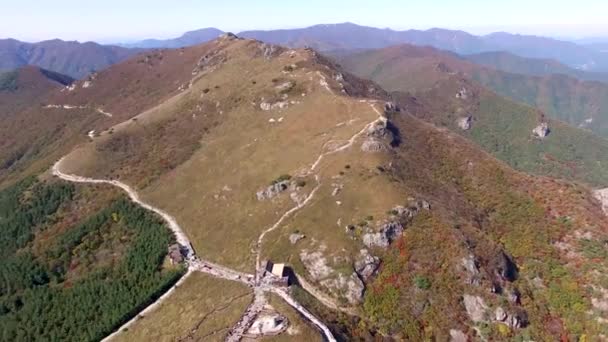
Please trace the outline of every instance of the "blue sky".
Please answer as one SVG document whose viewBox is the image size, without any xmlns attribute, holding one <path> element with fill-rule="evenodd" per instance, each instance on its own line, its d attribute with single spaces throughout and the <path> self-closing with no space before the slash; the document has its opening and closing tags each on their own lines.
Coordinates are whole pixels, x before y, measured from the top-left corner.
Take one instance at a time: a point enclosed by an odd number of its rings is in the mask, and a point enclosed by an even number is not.
<svg viewBox="0 0 608 342">
<path fill-rule="evenodd" d="M 166 38 L 177 36 L 186 31 L 206 27 L 216 27 L 226 31 L 236 32 L 249 29 L 268 29 L 301 27 L 321 23 L 335 23 L 348 21 L 364 25 L 397 29 L 424 29 L 435 27 L 465 30 L 478 35 L 500 30 L 519 33 L 565 37 L 608 36 L 608 0 L 486 0 L 352 0 L 348 1 L 316 0 L 295 1 L 289 0 L 220 0 L 216 1 L 202 0 L 88 0 L 0 0 L 0 38 L 11 37 L 28 41 L 35 41 L 53 38 L 84 41 L 91 40 L 106 42 L 127 41 L 151 37 Z"/>
</svg>

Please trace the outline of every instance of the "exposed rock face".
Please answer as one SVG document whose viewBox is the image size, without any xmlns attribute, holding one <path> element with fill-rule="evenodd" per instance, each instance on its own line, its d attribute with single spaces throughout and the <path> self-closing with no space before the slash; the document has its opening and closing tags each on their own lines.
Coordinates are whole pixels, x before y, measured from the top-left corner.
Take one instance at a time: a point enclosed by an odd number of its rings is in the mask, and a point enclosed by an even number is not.
<svg viewBox="0 0 608 342">
<path fill-rule="evenodd" d="M 550 132 L 550 130 L 548 124 L 549 123 L 543 122 L 533 129 L 533 135 L 539 138 L 543 138 L 547 136 Z"/>
<path fill-rule="evenodd" d="M 469 340 L 468 339 L 467 335 L 463 332 L 459 330 L 451 329 L 449 333 L 450 333 L 450 342 L 466 342 Z"/>
<path fill-rule="evenodd" d="M 472 124 L 472 116 L 468 116 L 457 119 L 457 123 L 458 127 L 463 130 L 468 130 L 471 128 Z"/>
<path fill-rule="evenodd" d="M 476 285 L 476 286 L 480 285 L 480 278 L 479 280 L 480 272 L 478 266 L 478 264 L 473 255 L 469 255 L 469 256 L 462 258 L 461 263 L 467 273 L 468 277 L 467 282 L 472 285 Z"/>
<path fill-rule="evenodd" d="M 323 252 L 326 248 L 323 244 L 319 251 L 311 252 L 310 253 L 306 250 L 302 250 L 300 253 L 300 258 L 305 267 L 313 280 L 320 280 L 329 277 L 333 273 L 333 269 L 327 265 L 327 259 L 324 257 Z"/>
<path fill-rule="evenodd" d="M 455 96 L 456 98 L 466 100 L 468 97 L 468 93 L 467 89 L 463 87 L 457 92 Z"/>
<path fill-rule="evenodd" d="M 608 188 L 604 188 L 604 189 L 593 190 L 593 196 L 601 203 L 602 209 L 605 215 L 608 215 Z"/>
<path fill-rule="evenodd" d="M 270 313 L 261 313 L 255 320 L 247 332 L 249 334 L 257 336 L 270 335 L 275 335 L 281 332 L 286 329 L 289 324 L 287 318 L 275 312 Z"/>
<path fill-rule="evenodd" d="M 295 86 L 295 82 L 291 81 L 288 81 L 276 86 L 275 88 L 278 92 L 283 93 L 290 91 Z"/>
<path fill-rule="evenodd" d="M 367 138 L 364 141 L 361 146 L 362 151 L 367 152 L 377 152 L 387 150 L 389 146 L 392 142 L 394 138 L 393 134 L 388 128 L 388 121 L 386 118 L 382 118 L 371 125 L 370 125 L 366 133 Z"/>
<path fill-rule="evenodd" d="M 401 110 L 400 109 L 395 103 L 391 102 L 386 102 L 384 106 L 384 109 L 385 113 L 397 112 Z"/>
<path fill-rule="evenodd" d="M 300 240 L 305 238 L 305 235 L 300 233 L 294 233 L 290 235 L 289 238 L 291 244 L 295 244 Z"/>
<path fill-rule="evenodd" d="M 474 322 L 480 322 L 485 320 L 486 312 L 488 308 L 482 298 L 478 296 L 474 296 L 465 294 L 463 297 L 463 302 L 470 319 Z"/>
<path fill-rule="evenodd" d="M 264 189 L 258 191 L 256 194 L 257 199 L 261 201 L 264 200 L 271 199 L 289 188 L 291 184 L 291 182 L 286 180 L 286 181 L 277 182 L 277 183 L 271 185 Z"/>
<path fill-rule="evenodd" d="M 390 243 L 403 234 L 404 228 L 400 222 L 396 221 L 390 221 L 381 225 L 380 230 L 375 233 L 368 233 L 363 236 L 363 243 L 368 247 L 375 247 L 387 248 L 390 244 Z"/>
<path fill-rule="evenodd" d="M 498 307 L 495 311 L 495 320 L 498 321 L 502 322 L 506 320 L 507 318 L 507 314 L 502 307 Z"/>
<path fill-rule="evenodd" d="M 506 280 L 511 282 L 517 279 L 518 272 L 517 267 L 510 256 L 505 253 L 504 251 L 500 251 L 493 261 L 493 267 L 495 271 L 502 279 L 502 280 Z"/>
<path fill-rule="evenodd" d="M 349 277 L 342 274 L 338 274 L 338 276 L 333 278 L 328 279 L 321 281 L 321 284 L 331 291 L 333 293 L 338 296 L 343 295 L 347 299 L 349 303 L 354 305 L 360 303 L 362 300 L 365 288 L 364 284 L 359 278 L 356 273 L 352 273 Z"/>
<path fill-rule="evenodd" d="M 264 101 L 260 103 L 260 108 L 265 111 L 268 111 L 278 109 L 283 109 L 287 108 L 289 104 L 288 101 L 280 101 L 274 102 L 272 103 Z"/>
<path fill-rule="evenodd" d="M 359 258 L 355 262 L 355 269 L 363 281 L 367 281 L 370 277 L 374 275 L 374 274 L 378 268 L 380 263 L 380 259 L 376 256 L 371 255 L 367 249 L 361 249 Z"/>
<path fill-rule="evenodd" d="M 368 247 L 376 247 L 387 248 L 390 244 L 393 241 L 403 234 L 404 229 L 404 225 L 408 223 L 414 217 L 418 214 L 421 209 L 429 210 L 431 206 L 427 201 L 421 200 L 419 201 L 413 201 L 408 207 L 400 206 L 396 206 L 391 210 L 392 214 L 390 219 L 383 222 L 378 227 L 376 232 L 367 233 L 363 235 L 363 243 Z"/>
</svg>

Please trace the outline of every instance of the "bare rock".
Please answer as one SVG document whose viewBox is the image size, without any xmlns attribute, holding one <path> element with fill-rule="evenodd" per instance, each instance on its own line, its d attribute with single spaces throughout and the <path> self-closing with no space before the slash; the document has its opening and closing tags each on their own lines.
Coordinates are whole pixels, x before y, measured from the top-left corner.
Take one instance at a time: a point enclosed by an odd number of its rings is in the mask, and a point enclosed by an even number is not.
<svg viewBox="0 0 608 342">
<path fill-rule="evenodd" d="M 397 112 L 401 110 L 400 109 L 395 103 L 391 102 L 386 102 L 384 106 L 384 109 L 385 113 Z"/>
<path fill-rule="evenodd" d="M 395 138 L 392 132 L 388 128 L 388 120 L 383 117 L 378 120 L 368 127 L 366 134 L 366 138 L 361 146 L 361 150 L 365 152 L 377 152 L 387 150 L 393 142 Z"/>
<path fill-rule="evenodd" d="M 290 187 L 291 182 L 287 180 L 279 182 L 278 182 L 271 185 L 264 189 L 258 191 L 256 194 L 257 199 L 261 201 L 264 200 L 271 199 L 276 196 Z"/>
<path fill-rule="evenodd" d="M 476 286 L 480 285 L 480 278 L 479 280 L 480 273 L 477 261 L 473 255 L 469 255 L 466 257 L 462 258 L 461 263 L 467 274 L 467 282 L 472 285 L 476 285 Z"/>
<path fill-rule="evenodd" d="M 355 270 L 363 281 L 367 281 L 370 277 L 374 275 L 374 274 L 378 268 L 380 263 L 380 259 L 376 256 L 371 255 L 367 249 L 361 249 L 359 257 L 355 262 Z"/>
<path fill-rule="evenodd" d="M 450 333 L 450 342 L 468 342 L 468 336 L 463 332 L 459 330 L 453 329 L 451 329 L 449 333 Z"/>
<path fill-rule="evenodd" d="M 455 96 L 456 98 L 466 100 L 468 97 L 468 92 L 466 88 L 462 87 L 456 94 Z"/>
<path fill-rule="evenodd" d="M 488 308 L 484 301 L 481 297 L 464 294 L 463 298 L 463 302 L 468 315 L 470 319 L 474 322 L 480 322 L 485 320 L 486 312 Z"/>
<path fill-rule="evenodd" d="M 291 81 L 288 81 L 275 86 L 275 89 L 280 93 L 284 93 L 288 92 L 295 87 L 295 82 Z"/>
<path fill-rule="evenodd" d="M 288 101 L 277 101 L 272 103 L 264 101 L 263 100 L 260 104 L 260 109 L 267 111 L 279 109 L 283 109 L 287 108 L 289 104 Z"/>
<path fill-rule="evenodd" d="M 295 244 L 300 240 L 305 238 L 305 235 L 300 233 L 292 233 L 289 237 L 290 242 L 291 244 Z"/>
<path fill-rule="evenodd" d="M 320 283 L 336 296 L 344 296 L 349 303 L 354 305 L 362 302 L 365 287 L 363 283 L 356 273 L 353 273 L 348 276 L 341 274 L 339 274 L 335 277 L 321 281 Z"/>
<path fill-rule="evenodd" d="M 376 247 L 387 248 L 390 244 L 390 243 L 403 234 L 404 228 L 400 221 L 387 221 L 381 225 L 378 232 L 374 233 L 368 233 L 363 236 L 363 243 L 368 247 Z"/>
<path fill-rule="evenodd" d="M 533 135 L 541 139 L 547 136 L 550 132 L 550 130 L 547 122 L 543 122 L 541 123 L 533 129 Z"/>
<path fill-rule="evenodd" d="M 506 320 L 507 318 L 507 314 L 503 308 L 502 307 L 498 307 L 495 311 L 495 317 L 496 321 L 502 322 Z"/>
<path fill-rule="evenodd" d="M 457 119 L 457 123 L 458 127 L 462 130 L 468 130 L 471 128 L 472 124 L 472 116 L 468 116 Z"/>
<path fill-rule="evenodd" d="M 511 282 L 517 279 L 518 271 L 517 267 L 512 258 L 503 251 L 500 251 L 492 261 L 493 265 L 492 265 L 496 273 L 503 279 Z"/>
<path fill-rule="evenodd" d="M 603 211 L 605 215 L 608 215 L 608 188 L 604 188 L 604 189 L 593 190 L 593 195 L 600 203 Z"/>
<path fill-rule="evenodd" d="M 329 277 L 334 271 L 327 263 L 327 259 L 325 258 L 323 253 L 326 247 L 323 244 L 320 249 L 316 251 L 312 252 L 308 252 L 308 250 L 302 250 L 300 253 L 300 259 L 310 275 L 313 280 L 320 280 Z"/>
</svg>

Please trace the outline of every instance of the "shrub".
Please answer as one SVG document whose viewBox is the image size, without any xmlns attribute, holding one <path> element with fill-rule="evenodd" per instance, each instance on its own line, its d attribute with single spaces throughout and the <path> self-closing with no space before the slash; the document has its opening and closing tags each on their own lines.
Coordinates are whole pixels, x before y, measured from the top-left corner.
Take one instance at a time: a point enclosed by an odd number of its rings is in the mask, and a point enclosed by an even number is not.
<svg viewBox="0 0 608 342">
<path fill-rule="evenodd" d="M 431 285 L 431 283 L 429 279 L 423 276 L 418 275 L 414 277 L 414 283 L 418 289 L 426 290 L 430 289 Z"/>
</svg>

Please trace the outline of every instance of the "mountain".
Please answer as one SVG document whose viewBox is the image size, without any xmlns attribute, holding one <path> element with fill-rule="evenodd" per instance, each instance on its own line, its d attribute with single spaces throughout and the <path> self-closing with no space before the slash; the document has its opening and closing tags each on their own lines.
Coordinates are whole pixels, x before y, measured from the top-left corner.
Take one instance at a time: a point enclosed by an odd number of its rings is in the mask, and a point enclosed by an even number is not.
<svg viewBox="0 0 608 342">
<path fill-rule="evenodd" d="M 378 82 L 389 90 L 394 90 L 415 92 L 433 87 L 438 80 L 460 73 L 503 96 L 538 108 L 549 117 L 567 122 L 574 126 L 586 128 L 603 137 L 608 137 L 608 103 L 606 99 L 608 95 L 608 84 L 592 81 L 584 81 L 561 74 L 549 74 L 542 76 L 531 76 L 506 72 L 477 65 L 455 55 L 430 48 L 402 45 L 340 57 L 345 67 L 362 77 L 368 77 Z M 526 62 L 526 66 L 532 65 Z"/>
<path fill-rule="evenodd" d="M 26 66 L 13 71 L 0 73 L 0 117 L 5 117 L 38 102 L 41 96 L 49 92 L 54 89 L 59 89 L 73 82 L 73 79 L 67 76 L 32 66 Z"/>
<path fill-rule="evenodd" d="M 27 65 L 33 65 L 62 74 L 68 75 L 74 78 L 81 78 L 92 72 L 100 70 L 136 54 L 142 51 L 137 49 L 130 49 L 114 46 L 106 46 L 91 42 L 84 43 L 64 41 L 56 39 L 34 43 L 21 42 L 13 39 L 1 39 L 0 44 L 0 71 L 7 71 Z"/>
<path fill-rule="evenodd" d="M 122 44 L 122 46 L 130 48 L 144 48 L 148 49 L 153 48 L 178 48 L 196 45 L 212 40 L 224 33 L 223 31 L 215 28 L 205 28 L 187 32 L 177 38 L 164 40 L 154 39 L 148 39 L 132 43 Z"/>
<path fill-rule="evenodd" d="M 556 74 L 561 74 L 587 81 L 598 81 L 608 83 L 608 73 L 594 72 L 587 72 L 582 70 L 571 68 L 555 60 L 547 59 L 524 58 L 507 52 L 487 52 L 476 54 L 462 56 L 468 60 L 475 63 L 511 73 L 528 75 L 541 76 Z"/>
<path fill-rule="evenodd" d="M 389 93 L 376 83 L 355 76 L 314 50 L 288 48 L 226 34 L 205 44 L 174 50 L 150 51 L 42 95 L 36 105 L 11 115 L 0 127 L 0 153 L 19 146 L 24 153 L 0 173 L 0 253 L 0 330 L 5 340 L 100 340 L 110 334 L 118 340 L 236 339 L 275 318 L 292 328 L 286 340 L 305 341 L 336 337 L 342 340 L 391 338 L 397 340 L 504 339 L 565 340 L 593 339 L 602 333 L 607 303 L 604 276 L 608 259 L 602 248 L 608 236 L 608 224 L 601 205 L 585 183 L 599 187 L 608 185 L 608 175 L 599 165 L 608 162 L 608 141 L 551 119 L 549 136 L 534 138 L 531 131 L 544 119 L 536 110 L 499 97 L 444 66 L 423 64 L 427 52 L 412 49 L 409 55 L 420 56 L 419 66 L 401 74 L 413 91 Z M 289 271 L 273 276 L 261 266 L 263 259 L 275 263 L 274 273 L 285 263 Z M 461 132 L 454 121 L 471 112 L 471 129 Z M 290 273 L 289 284 L 280 277 Z M 141 312 L 153 302 L 154 310 Z"/>
<path fill-rule="evenodd" d="M 608 71 L 608 63 L 602 53 L 574 43 L 536 36 L 516 35 L 502 32 L 481 36 L 477 36 L 461 31 L 434 28 L 426 31 L 414 30 L 399 31 L 361 26 L 350 23 L 318 25 L 300 29 L 264 31 L 249 31 L 238 33 L 242 36 L 257 39 L 267 42 L 295 47 L 309 46 L 324 51 L 351 49 L 375 49 L 405 43 L 418 45 L 429 46 L 462 54 L 471 54 L 496 51 L 506 51 L 524 57 L 533 58 L 554 59 L 575 68 L 593 71 Z"/>
</svg>

